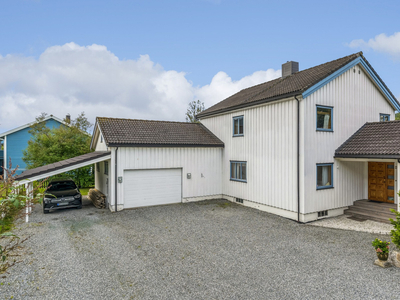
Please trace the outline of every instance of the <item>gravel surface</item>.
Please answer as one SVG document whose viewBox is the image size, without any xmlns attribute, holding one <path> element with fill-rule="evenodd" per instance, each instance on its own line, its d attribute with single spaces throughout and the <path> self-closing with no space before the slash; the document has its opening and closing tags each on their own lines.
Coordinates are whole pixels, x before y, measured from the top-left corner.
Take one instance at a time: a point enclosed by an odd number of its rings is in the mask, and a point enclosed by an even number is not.
<svg viewBox="0 0 400 300">
<path fill-rule="evenodd" d="M 36 207 L 29 224 L 20 223 L 15 232 L 21 236 L 32 236 L 24 245 L 22 262 L 12 268 L 5 278 L 0 278 L 0 295 L 5 299 L 96 299 L 379 299 L 399 299 L 400 285 L 400 268 L 383 269 L 373 265 L 376 255 L 370 243 L 375 237 L 388 240 L 388 236 L 298 224 L 290 220 L 222 200 L 125 210 L 118 213 L 113 213 L 86 205 L 81 210 L 71 209 L 42 214 L 40 204 Z"/>
<path fill-rule="evenodd" d="M 382 223 L 369 220 L 361 220 L 363 221 L 356 220 L 352 220 L 349 215 L 341 215 L 341 216 L 323 219 L 309 223 L 308 225 L 325 227 L 364 232 L 384 234 L 390 234 L 390 232 L 394 227 L 390 224 Z"/>
</svg>

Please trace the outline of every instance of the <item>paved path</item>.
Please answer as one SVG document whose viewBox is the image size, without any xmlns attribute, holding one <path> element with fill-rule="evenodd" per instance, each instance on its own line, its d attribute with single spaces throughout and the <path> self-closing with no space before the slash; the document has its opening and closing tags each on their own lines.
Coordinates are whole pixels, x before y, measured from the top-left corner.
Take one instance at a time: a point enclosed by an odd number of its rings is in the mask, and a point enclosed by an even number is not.
<svg viewBox="0 0 400 300">
<path fill-rule="evenodd" d="M 388 239 L 388 236 L 304 225 L 266 213 L 220 200 L 144 208 L 113 213 L 86 205 L 82 210 L 72 209 L 42 215 L 40 206 L 36 207 L 28 225 L 21 223 L 16 231 L 20 236 L 33 235 L 25 244 L 23 262 L 12 268 L 6 278 L 0 278 L 0 298 L 12 299 L 379 299 L 400 299 L 400 268 L 382 269 L 373 265 L 375 254 L 370 242 L 376 237 Z"/>
</svg>

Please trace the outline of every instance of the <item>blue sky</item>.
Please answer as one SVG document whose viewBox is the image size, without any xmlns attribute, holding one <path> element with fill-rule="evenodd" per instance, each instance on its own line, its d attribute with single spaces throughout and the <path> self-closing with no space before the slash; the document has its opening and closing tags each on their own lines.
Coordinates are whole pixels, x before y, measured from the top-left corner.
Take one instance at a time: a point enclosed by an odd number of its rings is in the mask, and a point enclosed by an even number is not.
<svg viewBox="0 0 400 300">
<path fill-rule="evenodd" d="M 105 116 L 183 120 L 188 101 L 199 98 L 208 106 L 245 87 L 277 77 L 282 63 L 291 60 L 299 61 L 301 70 L 362 50 L 369 61 L 397 98 L 400 98 L 400 25 L 399 20 L 400 2 L 394 1 L 377 2 L 373 1 L 257 1 L 203 0 L 167 1 L 87 1 L 3 0 L 0 12 L 0 68 L 0 101 L 9 105 L 0 112 L 0 132 L 21 125 L 43 111 L 62 117 L 68 112 L 74 117 L 83 109 L 93 122 L 96 115 Z"/>
</svg>

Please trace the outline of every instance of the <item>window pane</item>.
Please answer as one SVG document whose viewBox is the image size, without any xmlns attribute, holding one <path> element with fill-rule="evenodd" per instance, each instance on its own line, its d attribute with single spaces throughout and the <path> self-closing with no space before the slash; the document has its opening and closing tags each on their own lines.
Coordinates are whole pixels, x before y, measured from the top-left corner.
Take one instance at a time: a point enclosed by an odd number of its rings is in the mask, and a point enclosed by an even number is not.
<svg viewBox="0 0 400 300">
<path fill-rule="evenodd" d="M 240 179 L 240 163 L 236 163 L 235 166 L 236 164 L 236 171 L 235 176 L 236 174 L 235 178 L 237 179 Z"/>
<path fill-rule="evenodd" d="M 242 117 L 238 119 L 239 123 L 239 134 L 243 134 L 244 130 L 243 132 L 243 117 Z"/>
<path fill-rule="evenodd" d="M 333 111 L 329 108 L 325 108 L 317 107 L 317 128 L 320 129 L 332 129 L 331 122 L 331 111 Z"/>
<path fill-rule="evenodd" d="M 241 178 L 242 180 L 246 180 L 247 179 L 246 176 L 246 163 L 242 163 L 241 166 L 242 167 L 241 170 Z"/>
<path fill-rule="evenodd" d="M 239 133 L 239 124 L 238 119 L 234 119 L 234 133 L 235 135 Z"/>
<path fill-rule="evenodd" d="M 231 178 L 235 178 L 235 163 L 231 163 Z"/>
<path fill-rule="evenodd" d="M 330 165 L 326 166 L 318 166 L 317 169 L 317 187 L 330 186 L 332 185 L 332 177 L 331 179 L 332 171 L 332 166 Z"/>
</svg>

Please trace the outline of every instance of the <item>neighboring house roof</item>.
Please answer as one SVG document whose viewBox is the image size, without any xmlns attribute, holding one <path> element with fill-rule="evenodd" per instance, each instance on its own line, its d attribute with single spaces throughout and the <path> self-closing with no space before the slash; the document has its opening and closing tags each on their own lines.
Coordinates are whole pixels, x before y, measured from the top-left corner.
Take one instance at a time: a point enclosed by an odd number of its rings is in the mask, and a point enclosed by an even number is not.
<svg viewBox="0 0 400 300">
<path fill-rule="evenodd" d="M 260 104 L 298 95 L 302 95 L 303 99 L 355 65 L 360 63 L 369 74 L 371 78 L 382 91 L 396 109 L 400 111 L 400 105 L 388 88 L 365 58 L 361 51 L 354 54 L 319 65 L 308 69 L 297 72 L 284 78 L 279 78 L 251 87 L 244 89 L 198 114 L 197 117 L 200 118 L 241 108 Z"/>
<path fill-rule="evenodd" d="M 18 127 L 3 133 L 0 133 L 0 138 L 2 138 L 5 136 L 9 135 L 13 133 L 29 127 L 35 124 L 37 122 L 35 121 L 34 121 Z M 65 124 L 64 121 L 52 115 L 50 115 L 43 119 L 43 122 L 49 120 L 49 119 L 53 119 L 53 120 L 57 121 L 62 124 Z"/>
<path fill-rule="evenodd" d="M 49 176 L 54 175 L 53 173 L 57 174 L 68 170 L 64 169 L 73 167 L 72 169 L 80 167 L 82 165 L 87 165 L 101 160 L 110 159 L 111 152 L 101 151 L 96 151 L 61 161 L 47 165 L 24 171 L 24 172 L 19 175 L 15 178 L 18 181 L 40 177 L 45 178 L 42 176 Z"/>
<path fill-rule="evenodd" d="M 400 158 L 400 121 L 390 121 L 388 122 L 374 122 L 365 124 L 344 143 L 335 151 L 335 158 L 391 158 Z"/>
<path fill-rule="evenodd" d="M 220 140 L 210 131 L 206 127 L 200 123 L 171 122 L 165 121 L 137 120 L 131 119 L 109 118 L 99 117 L 95 120 L 103 135 L 106 145 L 110 147 L 122 146 L 127 147 L 217 147 L 224 147 L 224 143 Z"/>
</svg>

